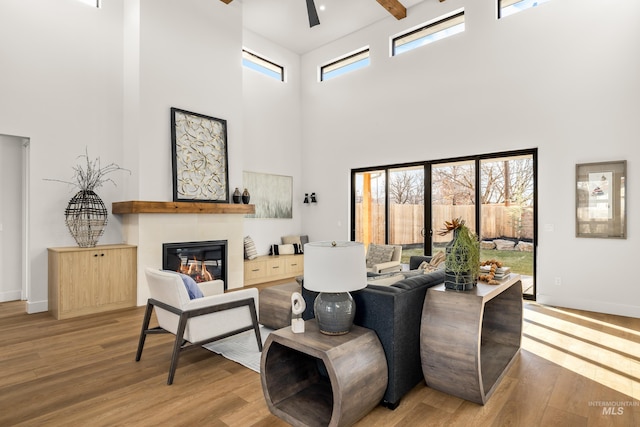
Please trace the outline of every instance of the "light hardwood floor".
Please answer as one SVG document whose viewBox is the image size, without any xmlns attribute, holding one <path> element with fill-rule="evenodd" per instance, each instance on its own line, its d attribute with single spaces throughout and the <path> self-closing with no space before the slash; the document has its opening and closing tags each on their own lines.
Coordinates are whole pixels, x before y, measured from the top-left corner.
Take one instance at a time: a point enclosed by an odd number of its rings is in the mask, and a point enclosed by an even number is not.
<svg viewBox="0 0 640 427">
<path fill-rule="evenodd" d="M 195 426 L 281 426 L 286 424 L 269 413 L 262 392 L 259 374 L 204 349 L 195 349 L 182 354 L 173 386 L 166 385 L 171 348 L 171 336 L 149 336 L 141 361 L 136 363 L 134 359 L 144 308 L 138 308 L 87 317 L 57 321 L 47 313 L 27 315 L 22 302 L 0 303 L 0 426 L 130 426 L 184 425 Z M 640 319 L 620 317 L 547 307 L 525 302 L 525 318 L 522 349 L 501 384 L 486 405 L 482 406 L 430 389 L 422 383 L 405 396 L 395 412 L 379 406 L 359 422 L 357 426 L 636 426 L 640 424 Z"/>
</svg>

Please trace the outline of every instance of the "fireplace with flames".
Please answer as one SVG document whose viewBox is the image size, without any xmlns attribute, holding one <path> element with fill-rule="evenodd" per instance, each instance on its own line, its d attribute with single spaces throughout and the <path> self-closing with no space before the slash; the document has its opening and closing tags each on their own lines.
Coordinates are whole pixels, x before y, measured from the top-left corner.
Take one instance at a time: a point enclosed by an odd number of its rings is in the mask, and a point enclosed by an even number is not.
<svg viewBox="0 0 640 427">
<path fill-rule="evenodd" d="M 227 289 L 227 277 L 226 273 L 227 253 L 227 240 L 217 240 L 213 241 L 182 242 L 172 243 L 163 243 L 163 253 L 162 268 L 166 270 L 173 270 L 170 259 L 175 256 L 180 257 L 180 272 L 189 275 L 197 282 L 209 281 L 219 279 L 223 281 L 225 292 Z"/>
</svg>

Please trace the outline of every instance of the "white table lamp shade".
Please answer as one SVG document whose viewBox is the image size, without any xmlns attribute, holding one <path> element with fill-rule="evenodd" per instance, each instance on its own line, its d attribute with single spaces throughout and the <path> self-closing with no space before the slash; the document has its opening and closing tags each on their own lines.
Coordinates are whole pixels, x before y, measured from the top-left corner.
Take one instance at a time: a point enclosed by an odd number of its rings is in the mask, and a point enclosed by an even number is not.
<svg viewBox="0 0 640 427">
<path fill-rule="evenodd" d="M 362 243 L 345 241 L 335 242 L 322 241 L 304 244 L 304 287 L 309 290 L 317 292 L 332 293 L 348 292 L 362 289 L 367 286 L 366 266 L 364 245 Z"/>
</svg>

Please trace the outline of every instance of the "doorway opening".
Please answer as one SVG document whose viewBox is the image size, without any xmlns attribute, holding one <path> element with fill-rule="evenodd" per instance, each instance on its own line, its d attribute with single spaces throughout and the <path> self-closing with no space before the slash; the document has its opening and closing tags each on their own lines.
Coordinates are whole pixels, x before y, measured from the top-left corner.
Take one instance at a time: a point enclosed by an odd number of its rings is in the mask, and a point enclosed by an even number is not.
<svg viewBox="0 0 640 427">
<path fill-rule="evenodd" d="M 30 297 L 28 288 L 29 278 L 28 237 L 28 202 L 29 138 L 0 134 L 0 198 L 4 201 L 0 207 L 0 272 L 0 302 L 26 300 Z"/>
</svg>

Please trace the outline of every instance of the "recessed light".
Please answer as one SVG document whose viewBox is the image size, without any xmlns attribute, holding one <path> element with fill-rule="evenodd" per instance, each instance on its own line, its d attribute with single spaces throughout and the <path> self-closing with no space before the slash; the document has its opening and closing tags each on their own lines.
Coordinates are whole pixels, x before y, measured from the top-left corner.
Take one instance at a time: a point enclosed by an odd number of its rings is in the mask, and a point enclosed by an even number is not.
<svg viewBox="0 0 640 427">
<path fill-rule="evenodd" d="M 320 11 L 324 11 L 326 8 L 324 4 L 322 5 L 320 5 L 319 8 Z"/>
</svg>

